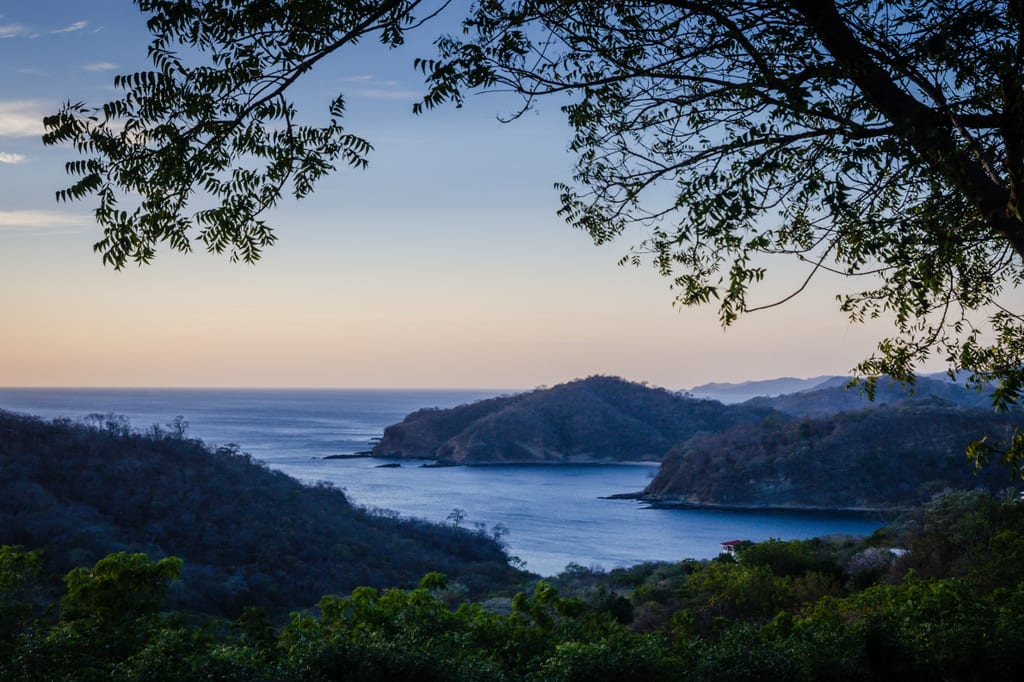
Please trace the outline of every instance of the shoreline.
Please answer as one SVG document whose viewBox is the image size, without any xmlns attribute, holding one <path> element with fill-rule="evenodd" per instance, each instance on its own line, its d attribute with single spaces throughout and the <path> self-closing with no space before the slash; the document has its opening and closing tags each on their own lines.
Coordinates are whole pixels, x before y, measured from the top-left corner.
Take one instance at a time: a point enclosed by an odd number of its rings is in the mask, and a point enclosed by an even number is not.
<svg viewBox="0 0 1024 682">
<path fill-rule="evenodd" d="M 910 511 L 912 507 L 833 507 L 802 505 L 742 504 L 704 503 L 659 498 L 645 495 L 642 491 L 631 493 L 619 493 L 601 497 L 601 499 L 624 500 L 632 500 L 644 503 L 647 509 L 671 509 L 717 511 L 756 512 L 804 514 L 831 514 L 855 516 L 891 516 Z"/>
<path fill-rule="evenodd" d="M 428 468 L 459 467 L 481 468 L 507 466 L 538 466 L 542 467 L 557 466 L 646 466 L 651 467 L 660 466 L 661 461 L 652 459 L 646 460 L 622 460 L 591 458 L 572 460 L 518 460 L 496 461 L 457 461 L 443 458 L 392 456 L 371 454 L 367 456 L 373 459 L 403 462 L 407 461 L 426 462 L 420 465 Z M 361 455 L 350 455 L 346 456 L 326 456 L 321 459 L 339 459 L 354 458 Z"/>
</svg>

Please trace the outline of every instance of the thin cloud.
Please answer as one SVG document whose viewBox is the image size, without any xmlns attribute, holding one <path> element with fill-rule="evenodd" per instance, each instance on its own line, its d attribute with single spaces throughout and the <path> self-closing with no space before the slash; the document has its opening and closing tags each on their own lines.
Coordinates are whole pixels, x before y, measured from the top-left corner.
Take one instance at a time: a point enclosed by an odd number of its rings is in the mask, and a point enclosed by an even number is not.
<svg viewBox="0 0 1024 682">
<path fill-rule="evenodd" d="M 7 164 L 16 164 L 25 161 L 27 157 L 21 154 L 4 152 L 0 152 L 0 163 Z"/>
<path fill-rule="evenodd" d="M 26 36 L 30 33 L 30 29 L 26 26 L 19 24 L 0 24 L 0 38 L 10 38 Z"/>
<path fill-rule="evenodd" d="M 372 75 L 366 74 L 352 76 L 341 79 L 339 82 L 345 84 L 359 84 L 370 87 L 377 88 L 386 88 L 399 86 L 401 82 L 394 80 L 382 80 Z"/>
<path fill-rule="evenodd" d="M 357 75 L 342 79 L 341 83 L 357 85 L 350 91 L 353 96 L 375 99 L 402 100 L 416 100 L 422 97 L 422 92 L 418 90 L 401 89 L 401 82 L 393 80 L 381 80 L 372 75 Z"/>
<path fill-rule="evenodd" d="M 88 21 L 77 21 L 63 28 L 52 30 L 48 33 L 54 34 L 74 32 L 85 29 L 88 25 Z"/>
<path fill-rule="evenodd" d="M 415 100 L 421 98 L 423 94 L 422 92 L 413 90 L 394 90 L 383 88 L 365 88 L 361 89 L 353 89 L 353 95 L 374 99 L 403 100 Z"/>
<path fill-rule="evenodd" d="M 82 69 L 86 71 L 100 71 L 113 70 L 118 68 L 118 65 L 110 62 L 98 62 L 82 66 Z"/>
<path fill-rule="evenodd" d="M 50 106 L 40 101 L 30 100 L 14 100 L 12 101 L 0 101 L 0 136 L 19 137 L 30 137 L 42 135 L 44 131 L 42 120 L 44 116 L 53 113 Z"/>
<path fill-rule="evenodd" d="M 16 210 L 14 211 L 0 211 L 0 230 L 13 229 L 35 229 L 58 228 L 85 228 L 92 224 L 91 218 L 87 215 L 64 213 L 52 211 L 28 210 Z"/>
</svg>

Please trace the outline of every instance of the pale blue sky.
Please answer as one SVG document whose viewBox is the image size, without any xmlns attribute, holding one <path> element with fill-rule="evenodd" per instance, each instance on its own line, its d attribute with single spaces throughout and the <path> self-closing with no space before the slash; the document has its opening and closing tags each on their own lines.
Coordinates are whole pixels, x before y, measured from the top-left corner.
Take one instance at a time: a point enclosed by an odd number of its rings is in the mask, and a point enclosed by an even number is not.
<svg viewBox="0 0 1024 682">
<path fill-rule="evenodd" d="M 369 45 L 322 65 L 295 94 L 315 118 L 339 88 L 348 95 L 347 127 L 375 145 L 368 171 L 343 170 L 321 184 L 316 196 L 301 202 L 287 201 L 271 215 L 280 239 L 256 267 L 229 263 L 225 257 L 162 253 L 151 267 L 106 270 L 91 249 L 100 232 L 89 220 L 90 204 L 56 205 L 53 191 L 64 186 L 63 162 L 73 157 L 71 150 L 42 148 L 40 118 L 66 100 L 100 103 L 111 97 L 114 74 L 146 68 L 144 20 L 130 1 L 0 3 L 0 386 L 271 386 L 527 388 L 602 372 L 676 389 L 709 381 L 844 373 L 870 352 L 883 328 L 851 327 L 835 307 L 834 294 L 853 285 L 824 281 L 789 306 L 751 316 L 723 333 L 712 310 L 675 310 L 667 283 L 650 271 L 616 266 L 629 240 L 599 248 L 558 219 L 554 181 L 570 179 L 569 135 L 555 102 L 506 126 L 495 119 L 516 105 L 501 95 L 474 96 L 466 107 L 412 116 L 410 106 L 423 86 L 411 63 L 416 56 L 430 56 L 430 42 L 444 27 L 427 25 L 398 53 Z M 801 274 L 784 263 L 762 298 L 778 295 Z"/>
</svg>

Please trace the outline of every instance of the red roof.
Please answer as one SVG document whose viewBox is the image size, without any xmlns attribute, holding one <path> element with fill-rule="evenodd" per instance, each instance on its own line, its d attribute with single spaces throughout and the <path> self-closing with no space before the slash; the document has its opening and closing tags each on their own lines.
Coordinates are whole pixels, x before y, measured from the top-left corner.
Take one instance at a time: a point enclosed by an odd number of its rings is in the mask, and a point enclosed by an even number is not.
<svg viewBox="0 0 1024 682">
<path fill-rule="evenodd" d="M 733 540 L 729 541 L 720 543 L 721 545 L 726 546 L 735 546 L 749 542 L 745 540 Z"/>
</svg>

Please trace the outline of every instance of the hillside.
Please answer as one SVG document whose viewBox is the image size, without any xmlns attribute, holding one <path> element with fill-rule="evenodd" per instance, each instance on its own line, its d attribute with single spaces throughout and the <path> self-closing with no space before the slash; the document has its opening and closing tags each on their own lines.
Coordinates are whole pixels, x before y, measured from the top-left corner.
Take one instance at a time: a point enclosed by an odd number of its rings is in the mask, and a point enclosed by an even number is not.
<svg viewBox="0 0 1024 682">
<path fill-rule="evenodd" d="M 659 460 L 670 448 L 701 432 L 716 432 L 741 424 L 754 423 L 773 413 L 770 409 L 728 406 L 712 401 L 698 400 L 616 378 L 597 376 L 511 397 L 498 398 L 444 410 L 423 410 L 410 414 L 403 422 L 388 427 L 373 451 L 374 456 L 433 459 L 452 464 L 541 463 Z"/>
<path fill-rule="evenodd" d="M 1006 469 L 992 465 L 976 476 L 964 453 L 968 443 L 987 433 L 991 442 L 1012 433 L 1014 428 L 1024 428 L 1024 416 L 926 403 L 873 408 L 815 419 L 772 418 L 755 425 L 744 425 L 722 433 L 698 437 L 670 451 L 643 496 L 657 502 L 767 507 L 866 508 L 885 509 L 918 504 L 942 488 L 972 488 L 980 485 L 997 490 L 1013 485 Z"/>
<path fill-rule="evenodd" d="M 49 422 L 0 411 L 0 544 L 43 549 L 50 573 L 59 573 L 117 551 L 144 552 L 154 559 L 174 554 L 186 561 L 182 584 L 173 592 L 174 606 L 220 614 L 236 614 L 243 605 L 256 605 L 278 612 L 313 604 L 322 594 L 347 591 L 358 586 L 413 586 L 429 571 L 441 571 L 470 587 L 492 587 L 516 577 L 499 545 L 483 535 L 450 527 L 372 514 L 351 505 L 342 492 L 326 484 L 311 487 L 270 469 L 231 447 L 212 452 L 198 441 L 161 435 L 151 437 L 130 433 L 115 419 L 100 429 L 65 421 Z"/>
<path fill-rule="evenodd" d="M 468 428 L 476 421 L 509 408 L 529 397 L 528 393 L 509 396 L 500 396 L 450 408 L 424 408 L 407 415 L 401 423 L 387 427 L 382 438 L 373 449 L 374 456 L 432 459 L 448 439 Z"/>
<path fill-rule="evenodd" d="M 744 406 L 770 409 L 796 416 L 823 416 L 872 406 L 941 401 L 952 406 L 991 409 L 992 403 L 988 393 L 966 388 L 945 378 L 920 376 L 912 388 L 903 386 L 887 377 L 881 377 L 877 383 L 874 400 L 870 402 L 861 387 L 848 387 L 850 379 L 846 377 L 831 377 L 811 389 L 770 397 L 759 397 L 743 402 Z"/>
</svg>

